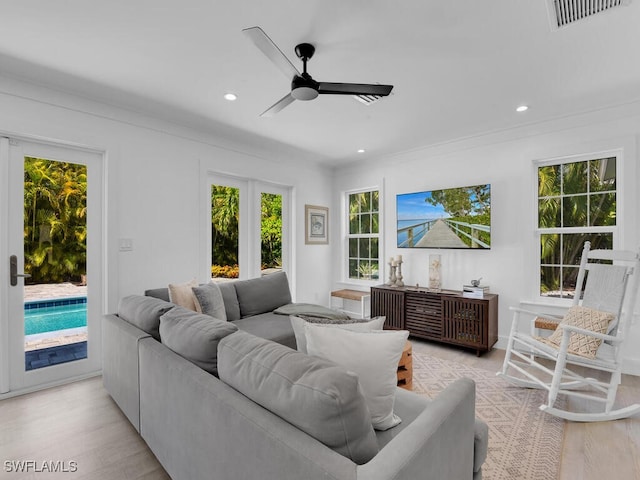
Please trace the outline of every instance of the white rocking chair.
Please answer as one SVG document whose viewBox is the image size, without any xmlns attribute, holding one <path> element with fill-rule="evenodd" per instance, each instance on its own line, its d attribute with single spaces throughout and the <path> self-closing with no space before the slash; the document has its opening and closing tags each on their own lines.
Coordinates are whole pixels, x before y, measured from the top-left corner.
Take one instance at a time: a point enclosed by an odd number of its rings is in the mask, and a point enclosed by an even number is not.
<svg viewBox="0 0 640 480">
<path fill-rule="evenodd" d="M 614 319 L 605 333 L 599 333 L 567 324 L 559 323 L 562 335 L 559 346 L 552 344 L 535 335 L 536 328 L 541 326 L 547 321 L 558 322 L 561 317 L 533 312 L 512 307 L 514 317 L 503 366 L 498 375 L 518 386 L 548 390 L 547 403 L 540 406 L 541 410 L 558 417 L 573 421 L 605 421 L 626 418 L 640 412 L 640 403 L 613 410 L 617 390 L 621 377 L 623 347 L 632 321 L 640 284 L 640 254 L 628 251 L 604 250 L 590 250 L 590 242 L 585 242 L 580 265 L 573 305 L 613 314 Z M 602 412 L 576 412 L 555 407 L 558 395 L 572 396 L 605 404 Z M 570 337 L 577 334 L 586 335 L 588 340 L 594 338 L 601 341 L 593 359 L 569 351 Z M 525 333 L 518 330 L 520 315 L 532 316 L 529 332 Z M 592 370 L 600 371 L 594 379 L 582 373 Z M 608 263 L 593 263 L 592 261 L 608 261 Z"/>
</svg>

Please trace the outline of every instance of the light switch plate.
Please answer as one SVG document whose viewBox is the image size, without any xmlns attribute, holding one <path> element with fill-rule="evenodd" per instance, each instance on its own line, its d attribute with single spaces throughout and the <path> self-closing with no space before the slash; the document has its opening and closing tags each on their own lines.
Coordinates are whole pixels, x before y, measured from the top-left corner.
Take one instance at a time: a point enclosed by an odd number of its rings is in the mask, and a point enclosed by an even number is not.
<svg viewBox="0 0 640 480">
<path fill-rule="evenodd" d="M 132 251 L 133 249 L 133 239 L 127 238 L 122 238 L 120 239 L 119 240 L 119 251 L 123 252 L 128 251 Z"/>
</svg>

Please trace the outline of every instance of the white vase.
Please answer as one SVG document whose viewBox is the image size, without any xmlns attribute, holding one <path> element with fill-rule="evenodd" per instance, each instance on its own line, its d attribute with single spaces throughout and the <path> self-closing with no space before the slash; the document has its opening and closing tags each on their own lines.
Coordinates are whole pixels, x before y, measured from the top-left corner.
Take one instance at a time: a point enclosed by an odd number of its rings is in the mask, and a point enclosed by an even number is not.
<svg viewBox="0 0 640 480">
<path fill-rule="evenodd" d="M 441 256 L 438 254 L 429 255 L 429 290 L 441 291 Z"/>
</svg>

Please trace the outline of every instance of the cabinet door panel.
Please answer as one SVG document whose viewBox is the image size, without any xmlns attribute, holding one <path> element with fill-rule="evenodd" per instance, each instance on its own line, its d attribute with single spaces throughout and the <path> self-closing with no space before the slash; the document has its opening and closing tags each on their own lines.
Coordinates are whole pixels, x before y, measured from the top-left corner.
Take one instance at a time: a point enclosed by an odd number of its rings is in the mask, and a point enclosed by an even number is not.
<svg viewBox="0 0 640 480">
<path fill-rule="evenodd" d="M 487 302 L 467 299 L 443 299 L 443 337 L 448 341 L 463 345 L 486 348 L 487 340 Z"/>
<path fill-rule="evenodd" d="M 384 327 L 390 329 L 405 329 L 405 320 L 404 315 L 405 311 L 404 300 L 404 296 L 403 292 L 397 291 L 392 291 L 384 289 L 371 288 L 371 317 L 380 316 L 387 316 Z"/>
<path fill-rule="evenodd" d="M 427 293 L 407 292 L 405 295 L 406 308 L 405 319 L 406 328 L 413 334 L 440 340 L 442 334 L 442 323 L 441 319 L 442 313 L 442 304 L 440 295 Z"/>
</svg>

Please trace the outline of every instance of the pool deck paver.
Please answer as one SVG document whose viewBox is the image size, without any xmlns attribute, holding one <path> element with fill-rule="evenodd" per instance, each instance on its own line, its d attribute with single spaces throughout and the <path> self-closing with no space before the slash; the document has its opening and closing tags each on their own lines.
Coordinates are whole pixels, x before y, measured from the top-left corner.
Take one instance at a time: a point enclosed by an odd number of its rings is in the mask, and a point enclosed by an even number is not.
<svg viewBox="0 0 640 480">
<path fill-rule="evenodd" d="M 87 286 L 64 282 L 66 283 L 54 284 L 45 284 L 25 285 L 24 290 L 24 301 L 51 299 L 77 297 L 87 296 Z"/>
</svg>

